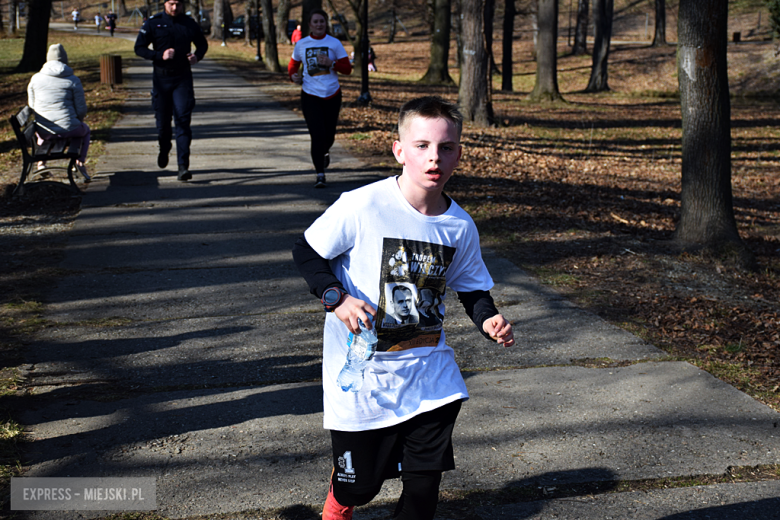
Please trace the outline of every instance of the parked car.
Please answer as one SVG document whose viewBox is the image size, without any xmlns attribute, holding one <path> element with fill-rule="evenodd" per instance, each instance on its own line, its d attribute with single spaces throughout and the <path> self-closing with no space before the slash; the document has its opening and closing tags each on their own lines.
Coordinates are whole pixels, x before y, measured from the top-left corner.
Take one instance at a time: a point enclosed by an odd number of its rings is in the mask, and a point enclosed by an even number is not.
<svg viewBox="0 0 780 520">
<path fill-rule="evenodd" d="M 245 38 L 245 15 L 239 15 L 228 27 L 228 32 L 232 37 L 241 38 Z M 252 15 L 250 18 L 250 39 L 257 39 L 258 32 L 261 39 L 264 37 L 262 26 L 262 22 L 257 15 Z"/>
</svg>

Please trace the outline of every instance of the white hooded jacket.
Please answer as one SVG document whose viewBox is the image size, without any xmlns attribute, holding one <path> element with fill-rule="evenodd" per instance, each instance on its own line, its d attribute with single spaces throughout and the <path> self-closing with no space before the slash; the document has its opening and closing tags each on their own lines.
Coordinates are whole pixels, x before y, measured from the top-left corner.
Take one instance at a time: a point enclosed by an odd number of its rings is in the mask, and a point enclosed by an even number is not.
<svg viewBox="0 0 780 520">
<path fill-rule="evenodd" d="M 45 63 L 40 72 L 35 74 L 28 85 L 28 104 L 37 114 L 36 120 L 45 128 L 56 134 L 62 134 L 79 126 L 87 113 L 87 107 L 83 87 L 79 79 L 73 74 L 73 70 L 67 65 L 59 61 L 50 60 Z"/>
</svg>

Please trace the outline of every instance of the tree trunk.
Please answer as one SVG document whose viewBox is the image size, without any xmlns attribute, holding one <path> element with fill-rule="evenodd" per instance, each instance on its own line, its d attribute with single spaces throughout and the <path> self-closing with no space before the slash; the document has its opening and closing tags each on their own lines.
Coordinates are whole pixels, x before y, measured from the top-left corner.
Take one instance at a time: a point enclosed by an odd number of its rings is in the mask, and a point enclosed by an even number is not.
<svg viewBox="0 0 780 520">
<path fill-rule="evenodd" d="M 485 4 L 484 13 L 484 30 L 486 45 L 486 52 L 488 53 L 489 67 L 490 74 L 501 74 L 495 62 L 493 51 L 493 39 L 495 10 L 495 0 L 483 0 Z"/>
<path fill-rule="evenodd" d="M 258 38 L 255 43 L 256 47 L 256 53 L 255 60 L 258 61 L 262 60 L 261 45 L 261 40 Z M 256 12 L 259 13 L 261 12 L 261 7 L 260 0 L 253 0 L 253 5 Z"/>
<path fill-rule="evenodd" d="M 537 64 L 535 86 L 529 97 L 533 101 L 555 101 L 562 100 L 557 81 L 557 47 L 558 25 L 558 0 L 538 0 L 538 43 L 536 53 Z"/>
<path fill-rule="evenodd" d="M 594 24 L 596 29 L 592 59 L 592 67 L 590 79 L 588 85 L 585 90 L 587 92 L 599 92 L 609 90 L 608 81 L 608 59 L 612 30 L 613 12 L 614 0 L 594 0 Z"/>
<path fill-rule="evenodd" d="M 502 38 L 502 85 L 501 90 L 510 92 L 514 89 L 512 83 L 513 77 L 512 53 L 514 26 L 516 13 L 515 4 L 515 0 L 505 0 L 505 5 Z"/>
<path fill-rule="evenodd" d="M 119 10 L 118 14 L 123 17 L 128 16 L 130 13 L 126 5 L 126 0 L 120 0 L 119 5 Z"/>
<path fill-rule="evenodd" d="M 448 69 L 451 12 L 451 5 L 450 0 L 435 0 L 435 5 L 434 30 L 431 36 L 429 68 L 423 77 L 420 81 L 426 84 L 442 84 L 455 85 L 449 74 Z"/>
<path fill-rule="evenodd" d="M 451 0 L 451 3 L 454 3 L 454 14 L 452 20 L 454 19 L 454 25 L 453 29 L 455 33 L 456 45 L 456 67 L 460 70 L 463 60 L 462 49 L 463 51 L 462 26 L 462 9 L 461 0 Z"/>
<path fill-rule="evenodd" d="M 277 43 L 284 44 L 290 44 L 291 41 L 287 34 L 287 26 L 291 9 L 291 0 L 279 0 L 279 4 L 277 9 L 276 24 L 279 30 L 277 36 Z"/>
<path fill-rule="evenodd" d="M 435 32 L 436 27 L 435 23 L 436 15 L 436 0 L 426 0 L 426 22 L 429 28 L 429 33 L 432 34 Z"/>
<path fill-rule="evenodd" d="M 387 43 L 390 44 L 394 43 L 396 32 L 396 12 L 394 2 L 394 0 L 392 4 L 390 14 L 391 18 L 390 22 L 389 33 Z"/>
<path fill-rule="evenodd" d="M 702 248 L 718 252 L 737 252 L 743 262 L 750 264 L 754 260 L 739 237 L 734 216 L 731 183 L 730 105 L 727 66 L 727 32 L 728 0 L 680 0 L 678 16 L 678 51 L 677 60 L 682 119 L 681 215 L 674 234 L 675 241 L 684 246 Z"/>
<path fill-rule="evenodd" d="M 302 36 L 304 37 L 308 36 L 309 32 L 309 17 L 311 12 L 316 9 L 322 9 L 322 0 L 302 0 L 302 21 L 301 19 Z"/>
<path fill-rule="evenodd" d="M 223 40 L 223 32 L 227 30 L 227 23 L 225 17 L 225 0 L 214 0 L 212 15 L 212 31 L 210 37 L 214 40 Z M 228 34 L 224 34 L 225 38 Z"/>
<path fill-rule="evenodd" d="M 16 0 L 10 0 L 8 5 L 9 7 L 9 18 L 7 26 L 7 35 L 12 38 L 15 34 L 17 29 L 16 24 L 16 14 L 18 7 Z"/>
<path fill-rule="evenodd" d="M 652 46 L 656 47 L 659 46 L 663 46 L 667 44 L 666 37 L 666 8 L 665 10 L 666 0 L 655 0 L 655 32 Z"/>
<path fill-rule="evenodd" d="M 579 0 L 578 4 L 574 43 L 572 51 L 572 55 L 582 55 L 587 53 L 587 37 L 589 14 L 589 7 L 588 0 Z"/>
<path fill-rule="evenodd" d="M 244 15 L 244 35 L 245 45 L 250 46 L 252 41 L 251 36 L 251 26 L 252 4 L 252 0 L 246 0 L 245 4 Z M 258 16 L 260 12 L 258 9 Z"/>
<path fill-rule="evenodd" d="M 485 16 L 486 2 L 482 0 L 462 0 L 463 54 L 458 100 L 465 120 L 471 121 L 480 126 L 489 126 L 493 124 L 494 115 L 493 113 L 489 61 L 485 31 Z"/>
<path fill-rule="evenodd" d="M 17 72 L 38 72 L 46 61 L 46 57 L 48 49 L 48 34 L 52 0 L 28 0 L 27 5 L 27 23 L 24 46 L 23 55 L 15 70 Z"/>
<path fill-rule="evenodd" d="M 281 72 L 281 68 L 279 62 L 276 38 L 276 32 L 273 15 L 272 0 L 261 0 L 262 8 L 262 24 L 264 33 L 265 47 L 265 63 L 268 69 L 273 72 Z"/>
</svg>

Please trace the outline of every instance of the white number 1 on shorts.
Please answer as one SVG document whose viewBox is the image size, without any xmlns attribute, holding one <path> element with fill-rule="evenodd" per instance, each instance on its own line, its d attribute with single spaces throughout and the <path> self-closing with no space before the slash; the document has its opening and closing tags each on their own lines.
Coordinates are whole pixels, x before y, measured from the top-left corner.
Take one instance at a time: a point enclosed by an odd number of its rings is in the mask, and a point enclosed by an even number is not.
<svg viewBox="0 0 780 520">
<path fill-rule="evenodd" d="M 343 457 L 345 461 L 345 465 L 344 472 L 350 474 L 354 474 L 355 472 L 352 461 L 352 455 L 351 451 L 348 451 L 344 452 Z"/>
</svg>

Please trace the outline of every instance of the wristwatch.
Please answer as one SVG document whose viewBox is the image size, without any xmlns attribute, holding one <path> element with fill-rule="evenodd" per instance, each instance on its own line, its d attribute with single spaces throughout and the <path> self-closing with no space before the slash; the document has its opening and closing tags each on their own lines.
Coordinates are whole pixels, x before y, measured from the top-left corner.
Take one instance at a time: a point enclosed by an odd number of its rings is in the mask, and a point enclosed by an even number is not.
<svg viewBox="0 0 780 520">
<path fill-rule="evenodd" d="M 339 287 L 334 286 L 327 289 L 323 292 L 321 300 L 326 311 L 327 312 L 333 312 L 343 300 L 347 293 Z"/>
</svg>

